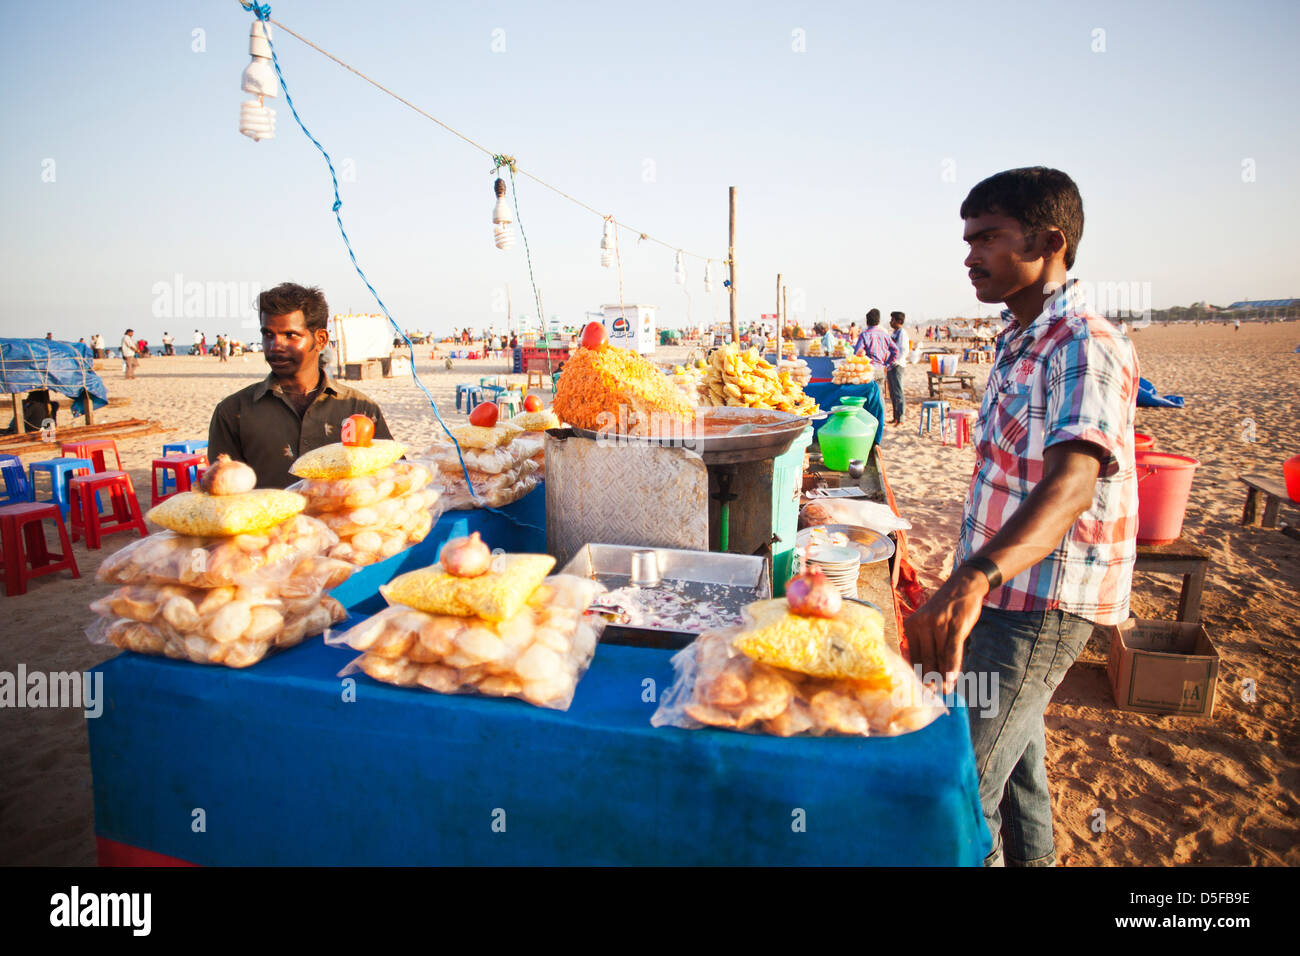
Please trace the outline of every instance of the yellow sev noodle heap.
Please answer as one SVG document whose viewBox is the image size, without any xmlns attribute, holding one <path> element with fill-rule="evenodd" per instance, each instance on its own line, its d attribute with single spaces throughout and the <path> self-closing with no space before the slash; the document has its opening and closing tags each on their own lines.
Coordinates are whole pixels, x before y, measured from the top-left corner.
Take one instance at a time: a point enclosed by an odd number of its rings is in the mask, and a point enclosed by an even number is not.
<svg viewBox="0 0 1300 956">
<path fill-rule="evenodd" d="M 577 427 L 592 430 L 617 430 L 621 422 L 634 421 L 631 431 L 647 429 L 652 417 L 672 416 L 693 422 L 695 409 L 676 387 L 651 362 L 632 350 L 607 346 L 596 350 L 581 348 L 566 362 L 558 383 L 553 408 L 560 420 Z M 620 418 L 620 405 L 625 409 Z"/>
</svg>

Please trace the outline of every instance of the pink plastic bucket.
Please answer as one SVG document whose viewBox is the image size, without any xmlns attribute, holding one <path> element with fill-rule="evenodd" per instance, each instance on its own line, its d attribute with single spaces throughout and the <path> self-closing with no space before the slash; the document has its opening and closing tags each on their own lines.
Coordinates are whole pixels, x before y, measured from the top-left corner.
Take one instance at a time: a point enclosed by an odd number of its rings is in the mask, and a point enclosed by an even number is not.
<svg viewBox="0 0 1300 956">
<path fill-rule="evenodd" d="M 1154 449 L 1155 441 L 1153 436 L 1135 432 L 1134 435 L 1135 443 L 1134 445 L 1135 451 L 1149 451 Z"/>
<path fill-rule="evenodd" d="M 1138 480 L 1138 519 L 1137 540 L 1139 544 L 1161 545 L 1173 542 L 1180 536 L 1195 470 L 1200 465 L 1198 460 L 1183 456 L 1151 451 L 1137 451 L 1135 455 Z"/>
</svg>

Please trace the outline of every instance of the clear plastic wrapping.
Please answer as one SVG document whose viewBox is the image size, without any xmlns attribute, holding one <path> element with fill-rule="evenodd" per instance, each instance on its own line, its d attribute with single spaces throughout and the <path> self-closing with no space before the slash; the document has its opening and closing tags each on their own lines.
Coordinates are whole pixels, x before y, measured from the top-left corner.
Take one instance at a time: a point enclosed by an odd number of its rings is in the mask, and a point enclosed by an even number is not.
<svg viewBox="0 0 1300 956">
<path fill-rule="evenodd" d="M 201 663 L 243 668 L 260 661 L 271 650 L 295 645 L 346 618 L 346 611 L 337 601 L 319 593 L 297 600 L 275 599 L 260 589 L 233 588 L 193 589 L 170 586 L 137 585 L 123 588 L 91 605 L 99 616 L 85 630 L 92 644 L 110 644 L 126 650 Z"/>
<path fill-rule="evenodd" d="M 373 474 L 364 477 L 329 479 L 302 479 L 287 488 L 307 498 L 307 513 L 318 516 L 323 512 L 361 508 L 426 487 L 433 477 L 429 468 L 411 461 L 399 461 Z"/>
<path fill-rule="evenodd" d="M 419 461 L 428 463 L 439 472 L 458 474 L 462 472 L 461 459 L 463 455 L 465 467 L 474 475 L 497 475 L 515 470 L 521 461 L 529 457 L 531 445 L 522 443 L 522 437 L 491 448 L 479 448 L 463 447 L 459 456 L 453 444 L 434 443 L 420 457 Z"/>
<path fill-rule="evenodd" d="M 205 588 L 233 586 L 246 583 L 266 585 L 276 583 L 301 591 L 333 588 L 350 574 L 352 568 L 322 556 L 322 552 L 338 543 L 338 536 L 319 520 L 305 515 L 298 515 L 262 533 L 206 538 L 161 531 L 130 543 L 104 560 L 97 572 L 97 579 L 104 583 L 129 584 L 147 582 Z"/>
<path fill-rule="evenodd" d="M 660 705 L 651 719 L 652 725 L 696 729 L 707 726 L 778 736 L 807 735 L 895 736 L 921 729 L 946 711 L 941 698 L 924 686 L 900 656 L 890 650 L 886 676 L 872 681 L 838 678 L 819 678 L 756 662 L 737 650 L 733 642 L 744 630 L 738 627 L 706 632 L 672 658 L 675 676 L 672 686 L 660 696 Z"/>
<path fill-rule="evenodd" d="M 400 605 L 392 605 L 348 631 L 326 636 L 326 644 L 343 645 L 364 652 L 340 672 L 341 676 L 361 671 L 374 679 L 404 687 L 422 687 L 443 694 L 467 693 L 516 698 L 550 709 L 568 710 L 580 680 L 590 663 L 606 621 L 586 610 L 604 588 L 593 580 L 567 575 L 554 575 L 537 587 L 522 610 L 498 624 L 480 618 L 430 614 Z"/>
</svg>

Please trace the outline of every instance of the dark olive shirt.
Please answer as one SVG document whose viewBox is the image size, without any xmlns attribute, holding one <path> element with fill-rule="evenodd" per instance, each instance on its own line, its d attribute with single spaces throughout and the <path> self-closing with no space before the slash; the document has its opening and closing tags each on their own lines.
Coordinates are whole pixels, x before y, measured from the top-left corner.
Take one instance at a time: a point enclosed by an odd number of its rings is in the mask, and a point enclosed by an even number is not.
<svg viewBox="0 0 1300 956">
<path fill-rule="evenodd" d="M 375 422 L 375 438 L 388 439 L 392 437 L 378 405 L 362 393 L 334 380 L 322 369 L 322 386 L 301 417 L 272 375 L 227 397 L 219 403 L 211 419 L 207 455 L 210 462 L 223 453 L 252 467 L 258 476 L 258 488 L 284 488 L 298 480 L 288 469 L 298 457 L 311 450 L 339 441 L 341 425 L 352 414 L 365 414 Z"/>
</svg>

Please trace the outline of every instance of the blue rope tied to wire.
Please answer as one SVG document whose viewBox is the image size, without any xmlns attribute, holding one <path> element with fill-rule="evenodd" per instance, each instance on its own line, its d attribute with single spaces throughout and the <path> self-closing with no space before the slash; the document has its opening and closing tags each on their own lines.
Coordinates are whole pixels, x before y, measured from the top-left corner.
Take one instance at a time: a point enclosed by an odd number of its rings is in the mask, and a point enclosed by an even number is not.
<svg viewBox="0 0 1300 956">
<path fill-rule="evenodd" d="M 331 176 L 334 195 L 333 211 L 343 240 L 355 269 L 390 323 L 405 344 L 410 355 L 412 378 L 428 400 L 438 422 L 455 447 L 470 494 L 476 500 L 480 499 L 470 478 L 461 447 L 442 418 L 435 400 L 418 376 L 413 344 L 399 324 L 394 320 L 379 294 L 360 266 L 345 230 L 340 213 L 342 203 L 336 171 L 327 151 L 305 126 L 294 105 L 280 66 L 273 42 L 268 33 L 267 38 L 271 51 L 273 65 L 292 115 L 305 135 L 317 148 L 325 160 Z M 264 23 L 270 19 L 271 5 L 240 0 L 242 6 Z M 500 515 L 515 524 L 537 531 L 544 531 L 529 523 L 521 521 L 502 511 L 484 506 L 484 509 Z"/>
</svg>

